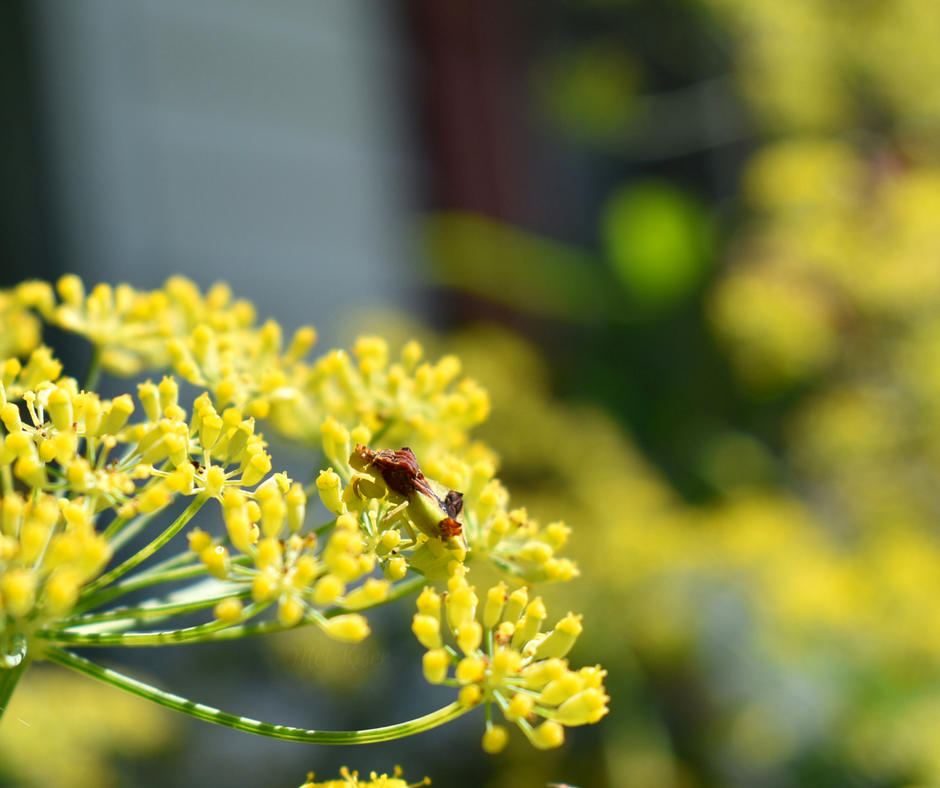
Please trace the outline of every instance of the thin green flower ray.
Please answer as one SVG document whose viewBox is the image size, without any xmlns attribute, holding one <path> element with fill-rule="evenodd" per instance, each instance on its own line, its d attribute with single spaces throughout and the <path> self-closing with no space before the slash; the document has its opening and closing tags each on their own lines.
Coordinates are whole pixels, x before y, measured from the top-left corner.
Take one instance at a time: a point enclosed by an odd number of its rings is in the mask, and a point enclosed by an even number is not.
<svg viewBox="0 0 940 788">
<path fill-rule="evenodd" d="M 130 592 L 164 583 L 194 578 L 208 573 L 206 566 L 201 563 L 189 563 L 199 559 L 187 551 L 108 588 L 102 589 L 77 604 L 72 616 L 77 615 L 99 607 Z M 237 556 L 232 559 L 232 565 L 247 565 L 251 563 L 251 556 Z"/>
<path fill-rule="evenodd" d="M 198 495 L 177 519 L 159 536 L 124 562 L 88 585 L 83 592 L 82 597 L 86 598 L 118 579 L 148 558 L 172 539 L 190 520 L 208 500 L 206 496 Z"/>
<path fill-rule="evenodd" d="M 199 719 L 250 733 L 288 741 L 318 744 L 363 744 L 394 740 L 432 729 L 460 717 L 470 709 L 455 702 L 430 714 L 394 725 L 359 731 L 319 731 L 267 723 L 228 713 L 166 692 L 98 665 L 82 657 L 52 645 L 45 651 L 45 658 L 61 666 L 69 668 L 169 708 Z"/>
<path fill-rule="evenodd" d="M 206 636 L 232 625 L 224 620 L 215 620 L 206 624 L 180 629 L 152 632 L 111 632 L 95 633 L 73 632 L 66 630 L 40 630 L 36 632 L 36 637 L 64 644 L 79 646 L 115 646 L 130 647 L 167 645 L 202 641 Z M 266 608 L 271 603 L 256 603 L 245 608 L 242 614 L 242 621 L 246 621 Z"/>
<path fill-rule="evenodd" d="M 115 519 L 104 532 L 104 536 L 110 541 L 112 549 L 116 552 L 145 529 L 152 520 L 161 513 L 161 509 L 134 517 L 129 520 L 121 518 Z"/>
<path fill-rule="evenodd" d="M 274 620 L 232 626 L 215 632 L 203 639 L 209 641 L 231 640 L 244 637 L 262 635 L 291 630 L 317 623 L 317 619 L 309 614 L 298 623 L 286 625 Z M 382 601 L 358 609 L 354 612 L 362 612 L 407 596 L 427 584 L 427 580 L 422 576 L 415 576 L 393 586 L 388 596 Z M 319 615 L 326 619 L 332 618 L 338 615 L 351 612 L 341 607 L 335 607 L 322 611 Z"/>
<path fill-rule="evenodd" d="M 80 627 L 91 624 L 117 620 L 132 619 L 138 622 L 155 621 L 199 611 L 227 599 L 236 598 L 244 599 L 250 595 L 250 589 L 245 588 L 240 590 L 229 589 L 222 593 L 190 601 L 167 601 L 163 599 L 152 599 L 138 605 L 115 608 L 106 612 L 70 617 L 55 623 L 55 628 L 62 629 Z"/>
</svg>

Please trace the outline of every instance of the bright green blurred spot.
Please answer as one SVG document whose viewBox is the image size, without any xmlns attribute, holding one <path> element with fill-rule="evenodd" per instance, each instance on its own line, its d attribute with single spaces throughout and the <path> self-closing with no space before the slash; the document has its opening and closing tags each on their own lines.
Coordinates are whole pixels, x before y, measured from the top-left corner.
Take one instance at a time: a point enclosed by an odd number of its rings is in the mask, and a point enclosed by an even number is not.
<svg viewBox="0 0 940 788">
<path fill-rule="evenodd" d="M 555 56 L 538 67 L 533 74 L 537 97 L 545 112 L 569 134 L 576 139 L 597 142 L 609 141 L 622 135 L 632 122 L 636 111 L 636 96 L 639 83 L 639 73 L 636 63 L 627 53 L 604 44 L 595 44 L 574 52 Z"/>
<path fill-rule="evenodd" d="M 579 248 L 538 236 L 486 217 L 462 213 L 442 213 L 431 217 L 428 226 L 429 253 L 437 284 L 503 304 L 520 311 L 558 319 L 579 320 L 608 319 L 612 313 L 611 287 L 605 270 L 594 257 Z"/>
<path fill-rule="evenodd" d="M 628 293 L 638 302 L 646 307 L 663 308 L 676 304 L 688 296 L 707 274 L 713 257 L 714 229 L 710 217 L 700 202 L 688 193 L 665 182 L 649 181 L 618 190 L 609 198 L 602 215 L 602 235 L 608 261 Z"/>
</svg>

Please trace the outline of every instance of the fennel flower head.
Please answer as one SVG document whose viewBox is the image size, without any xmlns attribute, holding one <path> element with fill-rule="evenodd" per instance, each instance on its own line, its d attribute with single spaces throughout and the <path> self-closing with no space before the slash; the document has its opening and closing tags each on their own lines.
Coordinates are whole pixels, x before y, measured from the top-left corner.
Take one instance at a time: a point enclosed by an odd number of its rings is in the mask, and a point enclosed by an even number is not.
<svg viewBox="0 0 940 788">
<path fill-rule="evenodd" d="M 497 477 L 498 457 L 470 434 L 489 415 L 489 396 L 479 384 L 463 376 L 456 356 L 429 362 L 418 342 L 407 342 L 395 358 L 381 337 L 361 337 L 349 352 L 335 349 L 310 359 L 317 332 L 301 327 L 286 344 L 275 320 L 257 324 L 253 306 L 218 284 L 205 293 L 179 276 L 153 292 L 99 284 L 88 293 L 80 279 L 66 275 L 54 286 L 35 281 L 0 293 L 0 323 L 4 328 L 0 371 L 0 707 L 31 661 L 48 660 L 201 719 L 265 736 L 315 743 L 356 743 L 398 738 L 435 727 L 482 705 L 488 711 L 484 750 L 498 752 L 507 733 L 490 718 L 494 706 L 538 747 L 560 746 L 565 726 L 597 722 L 608 710 L 601 668 L 570 669 L 565 659 L 583 626 L 571 613 L 546 632 L 541 598 L 527 599 L 536 584 L 571 580 L 579 568 L 563 554 L 571 529 L 559 520 L 542 526 L 516 506 Z M 220 640 L 314 626 L 339 642 L 357 643 L 370 636 L 369 616 L 388 602 L 420 592 L 414 631 L 428 650 L 423 666 L 428 680 L 460 687 L 457 700 L 436 712 L 396 725 L 356 732 L 315 731 L 260 722 L 207 707 L 144 684 L 68 650 L 72 647 L 159 646 Z M 92 344 L 91 363 L 84 382 L 66 375 L 52 349 L 40 344 L 42 322 L 82 336 Z M 279 469 L 264 432 L 297 442 L 309 459 L 307 478 L 295 480 Z M 465 578 L 472 565 L 489 566 L 504 578 L 489 593 L 478 622 L 475 592 Z M 141 377 L 122 393 L 104 398 L 96 387 L 99 374 Z M 193 521 L 205 506 L 218 508 L 224 529 Z M 404 785 L 395 774 L 363 783 L 346 773 L 343 785 Z M 125 595 L 150 589 L 154 597 L 127 604 Z M 199 623 L 179 627 L 175 617 L 201 615 Z M 444 643 L 442 632 L 454 637 L 459 651 Z"/>
</svg>

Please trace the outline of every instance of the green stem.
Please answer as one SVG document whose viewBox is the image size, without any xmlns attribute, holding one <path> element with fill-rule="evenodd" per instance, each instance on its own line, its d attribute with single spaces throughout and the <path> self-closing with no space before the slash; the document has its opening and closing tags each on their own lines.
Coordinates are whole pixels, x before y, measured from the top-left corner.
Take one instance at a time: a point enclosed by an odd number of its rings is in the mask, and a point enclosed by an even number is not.
<svg viewBox="0 0 940 788">
<path fill-rule="evenodd" d="M 205 624 L 179 629 L 154 632 L 115 632 L 93 633 L 71 632 L 67 630 L 37 630 L 36 636 L 45 640 L 50 640 L 60 644 L 66 644 L 78 646 L 122 646 L 126 647 L 151 646 L 201 641 L 211 634 L 232 625 L 228 621 L 216 619 Z M 242 621 L 247 620 L 263 610 L 270 603 L 251 604 L 242 612 Z"/>
<path fill-rule="evenodd" d="M 97 344 L 92 344 L 92 353 L 87 367 L 83 386 L 85 391 L 93 391 L 97 386 L 98 380 L 100 375 L 103 347 Z"/>
<path fill-rule="evenodd" d="M 109 588 L 101 590 L 79 603 L 73 611 L 73 616 L 93 609 L 128 593 L 162 583 L 188 579 L 206 574 L 208 570 L 204 564 L 200 563 L 185 565 L 195 559 L 191 552 L 185 551 L 175 556 Z M 234 566 L 251 564 L 251 556 L 237 556 L 231 560 Z"/>
<path fill-rule="evenodd" d="M 290 630 L 316 623 L 316 619 L 309 616 L 295 624 L 285 625 L 276 620 L 272 620 L 248 624 L 236 625 L 216 632 L 205 638 L 203 642 L 208 641 L 230 640 L 244 637 L 268 634 Z M 420 576 L 416 576 L 394 585 L 386 599 L 355 611 L 360 612 L 405 597 L 427 584 L 426 578 Z M 323 617 L 328 619 L 350 611 L 340 607 L 335 607 L 322 612 Z"/>
<path fill-rule="evenodd" d="M 191 601 L 169 602 L 159 599 L 152 599 L 135 606 L 120 607 L 101 613 L 70 617 L 55 623 L 57 629 L 68 629 L 108 621 L 127 619 L 139 623 L 164 619 L 200 611 L 226 599 L 235 598 L 244 598 L 250 595 L 250 588 L 230 590 L 226 593 Z"/>
<path fill-rule="evenodd" d="M 159 536 L 124 562 L 84 588 L 81 599 L 86 599 L 97 591 L 130 571 L 152 555 L 172 539 L 189 521 L 209 498 L 199 494 L 177 519 Z"/>
<path fill-rule="evenodd" d="M 112 547 L 116 552 L 130 538 L 134 536 L 154 518 L 161 510 L 156 511 L 140 515 L 132 519 L 117 517 L 110 523 L 103 533 L 104 538 L 108 540 L 112 543 Z M 131 535 L 127 535 L 129 530 Z"/>
<path fill-rule="evenodd" d="M 435 728 L 460 716 L 470 710 L 455 702 L 428 715 L 395 725 L 360 731 L 320 731 L 270 724 L 227 713 L 160 690 L 111 670 L 102 667 L 88 660 L 56 647 L 50 647 L 46 652 L 46 658 L 62 666 L 70 668 L 171 709 L 184 713 L 199 719 L 243 731 L 288 741 L 321 744 L 361 744 L 393 740 Z"/>
<path fill-rule="evenodd" d="M 135 576 L 124 582 L 98 592 L 81 601 L 73 611 L 73 615 L 91 610 L 128 593 L 144 588 L 166 582 L 189 579 L 207 573 L 206 566 L 200 563 L 188 566 L 184 566 L 152 574 L 148 573 Z"/>
<path fill-rule="evenodd" d="M 24 659 L 16 667 L 9 669 L 4 669 L 0 668 L 0 719 L 2 719 L 3 714 L 8 704 L 19 681 L 27 668 L 29 661 Z"/>
</svg>

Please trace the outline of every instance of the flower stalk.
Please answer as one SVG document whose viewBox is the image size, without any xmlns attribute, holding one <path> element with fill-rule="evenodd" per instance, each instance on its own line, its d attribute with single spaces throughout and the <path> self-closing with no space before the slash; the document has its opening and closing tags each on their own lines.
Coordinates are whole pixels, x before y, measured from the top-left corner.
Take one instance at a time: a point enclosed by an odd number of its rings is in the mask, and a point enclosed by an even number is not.
<svg viewBox="0 0 940 788">
<path fill-rule="evenodd" d="M 0 358 L 0 645 L 0 706 L 5 707 L 29 661 L 48 660 L 193 717 L 243 731 L 298 742 L 344 745 L 386 741 L 429 730 L 457 718 L 481 701 L 487 708 L 486 752 L 498 751 L 506 732 L 493 724 L 490 705 L 503 707 L 538 748 L 561 744 L 561 726 L 597 721 L 607 709 L 599 669 L 574 673 L 552 662 L 564 685 L 527 706 L 508 690 L 539 679 L 546 656 L 563 657 L 580 630 L 580 618 L 569 615 L 548 636 L 539 636 L 541 602 L 522 616 L 514 600 L 534 583 L 567 581 L 578 573 L 574 562 L 560 555 L 570 530 L 560 521 L 542 527 L 521 508 L 510 509 L 508 493 L 496 478 L 496 456 L 469 434 L 489 413 L 489 395 L 474 381 L 461 377 L 460 361 L 450 355 L 429 363 L 417 342 L 409 342 L 394 361 L 383 339 L 363 336 L 352 349 L 306 358 L 317 337 L 312 328 L 301 328 L 287 344 L 274 320 L 256 326 L 253 307 L 219 284 L 204 295 L 179 276 L 152 293 L 99 285 L 88 294 L 78 277 L 66 276 L 52 288 L 36 281 L 0 295 L 0 350 L 9 309 L 40 318 L 90 340 L 93 351 L 83 387 L 67 376 L 49 348 L 34 345 L 21 357 Z M 460 651 L 441 642 L 440 613 L 428 608 L 434 592 L 422 592 L 415 632 L 429 649 L 425 675 L 460 689 L 459 702 L 401 724 L 359 731 L 318 731 L 259 722 L 187 700 L 95 664 L 63 647 L 143 647 L 228 640 L 314 626 L 339 643 L 359 643 L 371 634 L 367 615 L 436 581 L 448 582 L 447 621 Z M 486 658 L 496 659 L 500 647 L 536 650 L 494 671 L 484 666 L 481 624 L 472 623 L 476 598 L 464 579 L 473 562 L 486 563 L 517 586 L 504 621 L 490 599 L 485 616 Z M 306 487 L 277 470 L 263 431 L 274 431 L 305 446 L 316 481 Z M 148 370 L 168 372 L 110 400 L 94 391 L 101 372 L 125 378 Z M 219 507 L 224 528 L 211 531 L 190 525 L 208 504 Z M 172 590 L 127 605 L 116 602 L 129 593 L 172 583 Z M 316 494 L 329 513 L 324 522 L 307 524 L 308 495 Z M 145 566 L 170 549 L 188 526 L 188 547 Z M 186 508 L 168 525 L 160 525 L 162 515 L 188 498 Z M 201 390 L 192 402 L 181 400 L 181 380 Z M 115 557 L 138 539 L 145 545 L 117 562 Z M 533 729 L 519 709 L 548 720 Z M 204 616 L 204 620 L 173 626 L 181 616 Z"/>
</svg>

